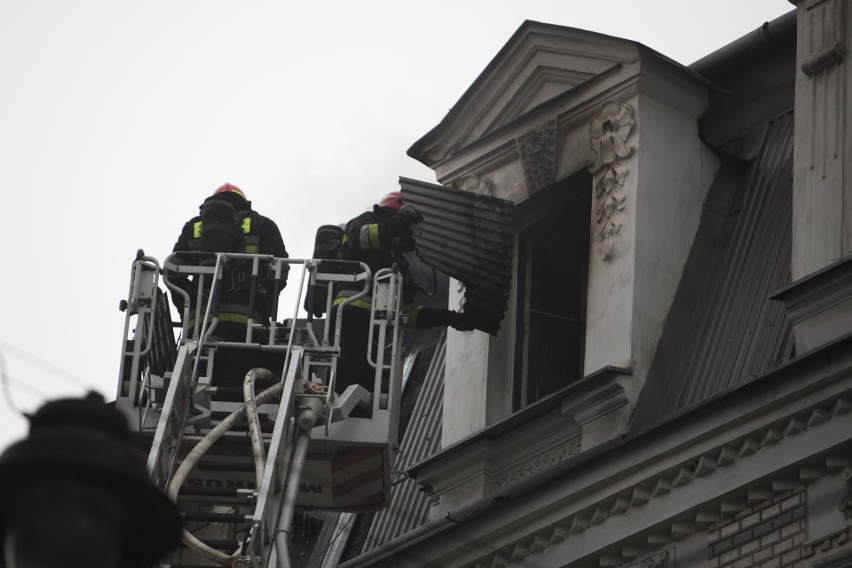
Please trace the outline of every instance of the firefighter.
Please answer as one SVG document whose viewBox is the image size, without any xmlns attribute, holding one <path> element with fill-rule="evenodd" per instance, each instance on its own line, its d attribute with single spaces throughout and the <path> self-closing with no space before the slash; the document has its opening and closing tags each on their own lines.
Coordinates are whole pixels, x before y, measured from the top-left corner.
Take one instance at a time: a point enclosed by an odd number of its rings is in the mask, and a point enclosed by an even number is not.
<svg viewBox="0 0 852 568">
<path fill-rule="evenodd" d="M 368 265 L 373 275 L 379 270 L 392 267 L 395 263 L 403 273 L 403 301 L 407 306 L 411 304 L 414 292 L 407 270 L 404 253 L 414 249 L 414 241 L 410 226 L 423 220 L 423 215 L 412 206 L 404 204 L 399 191 L 387 193 L 373 208 L 352 219 L 346 224 L 344 237 L 345 259 L 359 261 Z M 335 390 L 340 393 L 350 384 L 359 384 L 370 391 L 374 390 L 374 370 L 366 360 L 371 304 L 371 297 L 364 297 L 347 304 L 341 338 L 339 362 Z M 464 314 L 451 310 L 412 305 L 408 310 L 406 325 L 410 328 L 419 329 L 441 326 L 451 326 L 458 330 L 467 331 L 473 329 Z M 335 307 L 358 291 L 343 289 L 334 300 Z"/>
<path fill-rule="evenodd" d="M 230 183 L 225 183 L 216 189 L 201 205 L 199 214 L 185 223 L 172 252 L 237 253 L 261 254 L 284 258 L 288 256 L 280 231 L 275 222 L 255 211 L 240 188 Z M 249 314 L 252 293 L 250 261 L 230 261 L 225 264 L 218 304 L 218 323 L 213 333 L 215 337 L 227 341 L 244 342 L 249 315 L 254 322 L 268 326 L 273 312 L 276 290 L 279 294 L 286 284 L 288 265 L 284 265 L 282 279 L 276 285 L 271 267 L 262 265 L 254 288 L 253 313 Z M 247 361 L 230 361 L 233 357 L 223 351 L 221 357 L 218 353 L 213 376 L 215 385 L 218 377 L 228 377 L 227 382 L 238 384 L 243 378 L 242 368 L 251 363 Z M 196 282 L 173 277 L 172 281 L 189 293 L 191 300 L 189 330 L 193 329 L 195 317 L 195 302 L 198 292 Z M 184 300 L 181 296 L 173 294 L 173 302 L 183 317 Z M 202 292 L 202 311 L 206 306 L 208 284 Z M 216 260 L 206 259 L 200 263 L 214 263 Z M 253 341 L 264 339 L 255 333 Z M 197 263 L 192 259 L 186 259 L 182 262 Z M 237 359 L 244 359 L 246 354 L 242 353 Z"/>
</svg>

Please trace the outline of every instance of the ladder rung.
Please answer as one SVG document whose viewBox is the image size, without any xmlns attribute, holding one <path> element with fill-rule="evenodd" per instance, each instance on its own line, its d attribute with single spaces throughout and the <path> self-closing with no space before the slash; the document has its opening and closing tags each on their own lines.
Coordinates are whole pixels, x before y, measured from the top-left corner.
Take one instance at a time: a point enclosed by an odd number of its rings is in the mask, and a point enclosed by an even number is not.
<svg viewBox="0 0 852 568">
<path fill-rule="evenodd" d="M 275 422 L 263 413 L 259 413 L 259 422 L 262 429 L 270 428 L 274 427 Z M 213 410 L 210 415 L 211 419 L 217 421 L 223 420 L 229 416 L 230 412 L 224 411 Z M 238 422 L 234 426 L 235 429 L 245 430 L 247 426 L 247 422 L 245 417 Z"/>
<path fill-rule="evenodd" d="M 160 564 L 161 568 L 211 568 L 211 566 L 217 566 L 213 564 L 207 565 L 200 565 L 178 564 Z"/>
<path fill-rule="evenodd" d="M 239 387 L 226 387 L 219 386 L 215 387 L 211 387 L 211 400 L 215 401 L 232 402 L 243 402 L 244 398 L 243 389 Z"/>
<path fill-rule="evenodd" d="M 253 472 L 255 469 L 254 462 L 246 455 L 246 461 L 242 462 L 221 462 L 201 460 L 197 463 L 196 467 L 198 470 L 211 471 L 221 471 Z"/>
<path fill-rule="evenodd" d="M 251 441 L 245 431 L 239 432 L 230 431 L 225 433 L 216 443 L 217 447 L 224 446 L 236 446 L 236 447 L 251 446 Z M 202 429 L 200 434 L 188 433 L 184 434 L 182 440 L 185 445 L 194 445 L 201 441 L 211 429 Z"/>
<path fill-rule="evenodd" d="M 180 491 L 180 496 L 195 496 L 228 497 L 236 497 L 240 495 L 249 496 L 256 494 L 255 490 L 232 487 L 228 488 L 210 487 L 189 487 L 183 486 Z"/>
<path fill-rule="evenodd" d="M 186 521 L 193 522 L 211 522 L 234 523 L 246 522 L 252 520 L 252 515 L 236 513 L 197 512 L 182 512 L 181 514 Z"/>
<path fill-rule="evenodd" d="M 208 546 L 215 549 L 232 551 L 237 549 L 241 545 L 233 540 L 223 540 L 205 539 L 201 539 L 202 542 Z"/>
<path fill-rule="evenodd" d="M 159 564 L 163 568 L 211 568 L 211 566 L 216 566 L 215 564 L 205 565 L 199 565 L 177 564 Z"/>
</svg>

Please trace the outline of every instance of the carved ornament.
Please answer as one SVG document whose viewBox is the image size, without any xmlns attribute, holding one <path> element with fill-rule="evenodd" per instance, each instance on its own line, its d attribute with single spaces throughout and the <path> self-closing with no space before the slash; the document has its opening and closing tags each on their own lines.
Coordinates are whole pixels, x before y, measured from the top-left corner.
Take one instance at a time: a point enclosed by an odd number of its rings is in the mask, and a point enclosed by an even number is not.
<svg viewBox="0 0 852 568">
<path fill-rule="evenodd" d="M 718 468 L 728 466 L 740 459 L 744 459 L 771 446 L 762 445 L 760 441 L 766 440 L 765 429 L 753 432 L 744 443 L 717 447 L 706 451 L 696 458 L 689 461 L 676 471 L 657 478 L 649 478 L 618 496 L 596 503 L 526 537 L 524 542 L 540 540 L 551 544 L 571 539 L 596 524 L 607 523 L 608 519 L 639 507 L 646 506 L 656 498 L 677 491 L 679 487 L 707 475 L 713 475 Z M 805 431 L 820 427 L 831 422 L 834 417 L 847 414 L 852 408 L 852 402 L 839 396 L 833 405 L 818 409 L 812 409 L 790 418 L 790 422 L 798 420 L 805 424 Z M 807 556 L 848 542 L 852 529 L 844 529 L 837 533 L 813 543 L 803 545 L 803 553 Z M 639 560 L 625 559 L 626 566 L 632 568 L 673 568 L 676 559 L 669 548 L 666 557 L 660 557 L 658 552 Z M 693 522 L 682 523 L 672 519 L 667 529 L 654 536 L 660 545 L 669 545 L 675 538 L 675 525 L 684 525 L 696 531 L 706 519 L 702 519 L 702 511 L 696 508 Z M 732 500 L 719 500 L 714 515 L 726 521 L 750 508 L 746 501 Z M 814 466 L 800 468 L 797 484 L 808 484 L 825 475 L 826 469 Z M 493 566 L 500 557 L 499 553 L 485 556 L 466 566 Z M 778 429 L 784 438 L 791 428 L 785 427 Z M 817 414 L 826 414 L 826 420 L 813 420 Z M 782 493 L 787 490 L 779 482 L 777 493 Z M 705 470 L 702 475 L 697 475 L 698 468 Z M 693 473 L 684 475 L 692 467 Z M 833 563 L 830 568 L 841 568 Z"/>
<path fill-rule="evenodd" d="M 535 127 L 518 138 L 516 142 L 528 190 L 530 195 L 555 182 L 556 156 L 556 120 Z"/>
<path fill-rule="evenodd" d="M 580 437 L 577 436 L 566 443 L 527 462 L 501 475 L 495 479 L 495 488 L 498 489 L 514 485 L 543 471 L 550 468 L 558 463 L 579 453 L 580 449 Z"/>
<path fill-rule="evenodd" d="M 811 2 L 799 16 L 800 21 L 805 18 L 808 23 L 805 27 L 805 37 L 800 40 L 809 48 L 810 53 L 805 57 L 800 66 L 803 73 L 809 77 L 816 75 L 842 63 L 847 55 L 846 51 L 844 5 L 847 0 L 824 0 L 816 2 Z"/>
<path fill-rule="evenodd" d="M 852 524 L 852 467 L 847 467 L 842 472 L 841 476 L 846 486 L 846 491 L 838 507 L 838 508 L 843 514 L 847 524 Z"/>
<path fill-rule="evenodd" d="M 808 59 L 801 64 L 801 70 L 809 77 L 833 65 L 841 63 L 844 59 L 846 54 L 846 49 L 844 44 L 838 42 L 833 46 L 820 52 L 812 57 Z"/>
<path fill-rule="evenodd" d="M 843 551 L 846 547 L 850 540 L 850 528 L 844 528 L 805 543 L 802 546 L 802 555 L 805 557 L 811 557 L 817 555 L 823 555 L 822 558 L 813 562 L 812 566 L 816 568 L 838 568 L 848 566 L 848 560 L 851 552 L 846 549 L 845 554 L 824 556 L 835 550 L 839 550 Z"/>
<path fill-rule="evenodd" d="M 594 154 L 593 161 L 588 167 L 593 176 L 593 182 L 596 204 L 596 220 L 598 227 L 598 246 L 603 259 L 608 260 L 612 258 L 616 234 L 620 231 L 622 223 L 622 215 L 627 197 L 623 188 L 629 169 L 623 162 L 632 153 L 633 147 L 629 140 L 634 125 L 633 110 L 629 105 L 613 101 L 607 101 L 602 106 L 598 115 L 593 118 L 589 125 L 590 145 Z"/>
<path fill-rule="evenodd" d="M 486 196 L 494 196 L 494 184 L 488 178 L 470 174 L 457 179 L 452 185 L 457 189 L 470 193 Z"/>
<path fill-rule="evenodd" d="M 466 293 L 465 295 L 466 289 L 464 283 L 460 281 L 457 281 L 457 292 L 459 296 L 457 307 L 457 311 L 463 311 L 465 306 L 466 300 Z"/>
<path fill-rule="evenodd" d="M 668 564 L 667 561 L 668 555 L 668 551 L 662 551 L 626 565 L 624 568 L 667 568 Z"/>
</svg>

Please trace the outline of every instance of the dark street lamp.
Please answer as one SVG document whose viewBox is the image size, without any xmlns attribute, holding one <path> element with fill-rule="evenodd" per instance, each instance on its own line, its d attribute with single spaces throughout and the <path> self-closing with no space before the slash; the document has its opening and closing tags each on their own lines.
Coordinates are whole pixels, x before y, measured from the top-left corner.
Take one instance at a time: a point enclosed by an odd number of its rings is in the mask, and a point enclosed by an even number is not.
<svg viewBox="0 0 852 568">
<path fill-rule="evenodd" d="M 142 456 L 131 445 L 129 431 L 124 417 L 93 392 L 84 399 L 65 399 L 47 403 L 31 418 L 29 436 L 9 447 L 0 457 L 0 563 L 4 557 L 8 568 L 128 568 L 147 565 L 161 558 L 177 544 L 181 531 L 181 521 L 175 505 L 149 481 Z"/>
</svg>

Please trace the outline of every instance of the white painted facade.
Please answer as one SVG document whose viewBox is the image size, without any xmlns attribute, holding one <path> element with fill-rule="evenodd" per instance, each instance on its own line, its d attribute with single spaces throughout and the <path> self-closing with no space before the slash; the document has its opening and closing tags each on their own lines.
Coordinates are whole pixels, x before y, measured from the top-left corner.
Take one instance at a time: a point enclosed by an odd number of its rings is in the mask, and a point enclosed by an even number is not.
<svg viewBox="0 0 852 568">
<path fill-rule="evenodd" d="M 446 358 L 441 452 L 414 468 L 417 481 L 432 501 L 429 523 L 343 565 L 347 568 L 364 566 L 489 568 L 506 567 L 655 567 L 659 568 L 852 567 L 852 277 L 849 184 L 845 182 L 852 144 L 846 101 L 852 80 L 847 53 L 851 53 L 852 10 L 845 0 L 802 0 L 795 2 L 798 21 L 794 106 L 785 106 L 786 95 L 767 95 L 783 114 L 795 111 L 791 285 L 776 294 L 793 324 L 796 355 L 736 388 L 723 389 L 696 405 L 635 430 L 630 423 L 649 374 L 702 217 L 706 195 L 719 174 L 723 156 L 703 143 L 699 125 L 718 86 L 634 42 L 527 21 L 439 125 L 411 150 L 434 169 L 442 184 L 462 190 L 487 187 L 496 196 L 520 204 L 543 188 L 585 169 L 593 174 L 583 378 L 542 403 L 512 412 L 512 393 L 518 298 L 511 298 L 500 335 L 449 331 Z M 715 130 L 744 131 L 725 140 L 724 150 L 751 145 L 754 127 L 745 120 Z M 547 141 L 531 155 L 524 148 L 530 138 Z M 462 294 L 451 285 L 451 308 Z"/>
<path fill-rule="evenodd" d="M 496 68 L 480 78 L 463 99 L 466 109 L 487 108 L 486 117 L 470 125 L 465 113 L 432 134 L 426 154 L 442 156 L 432 164 L 444 186 L 458 186 L 471 176 L 486 181 L 494 196 L 520 203 L 538 190 L 537 184 L 553 182 L 584 169 L 592 171 L 597 199 L 593 201 L 589 259 L 584 376 L 591 376 L 609 367 L 626 370 L 611 380 L 594 381 L 562 402 L 559 421 L 579 432 L 579 449 L 587 450 L 624 432 L 646 376 L 702 212 L 702 202 L 717 167 L 717 157 L 699 140 L 697 121 L 707 104 L 707 85 L 686 70 L 633 43 L 585 32 L 527 23 L 498 57 Z M 442 445 L 446 448 L 510 416 L 517 319 L 513 297 L 500 336 L 449 330 L 445 379 Z M 468 479 L 426 481 L 438 491 L 436 515 L 488 495 L 506 469 L 536 458 L 547 460 L 547 452 L 563 445 L 562 434 L 536 455 L 511 453 L 519 458 L 473 469 Z M 541 182 L 526 175 L 519 138 L 545 128 L 555 132 L 549 154 L 553 160 L 551 178 Z M 598 212 L 608 198 L 619 201 L 609 216 L 598 221 Z M 546 65 L 562 65 L 564 83 L 549 77 Z M 490 453 L 487 449 L 481 463 L 496 462 L 491 453 L 506 454 L 502 443 Z M 453 497 L 440 492 L 445 482 L 451 484 Z M 491 85 L 504 85 L 494 99 Z M 602 237 L 607 222 L 617 227 Z M 518 100 L 532 101 L 522 108 L 513 103 Z M 603 187 L 613 179 L 609 192 Z"/>
<path fill-rule="evenodd" d="M 531 25 L 517 33 L 496 69 L 481 78 L 468 93 L 459 122 L 491 103 L 487 116 L 500 117 L 497 123 L 447 124 L 437 133 L 424 153 L 440 157 L 431 164 L 443 185 L 457 186 L 469 176 L 488 180 L 494 196 L 520 203 L 538 188 L 527 185 L 517 139 L 545 124 L 555 129 L 553 182 L 566 177 L 603 159 L 596 172 L 600 177 L 619 169 L 619 191 L 626 197 L 617 214 L 618 232 L 613 234 L 610 251 L 605 259 L 599 235 L 602 225 L 592 223 L 593 250 L 590 255 L 585 362 L 585 376 L 610 366 L 633 370 L 632 375 L 621 384 L 626 402 L 635 401 L 647 370 L 701 212 L 701 203 L 716 170 L 716 158 L 698 138 L 697 120 L 707 104 L 707 86 L 681 68 L 629 42 L 577 30 L 555 33 L 547 26 Z M 510 301 L 503 332 L 494 339 L 475 333 L 449 332 L 443 444 L 449 445 L 508 416 L 514 348 L 506 342 L 514 336 L 514 301 Z M 596 137 L 604 147 L 597 155 L 592 148 L 591 122 L 624 120 L 621 131 Z M 611 146 L 616 135 L 629 153 L 625 157 L 601 158 Z M 565 76 L 582 80 L 559 82 L 548 76 L 545 64 L 560 65 Z M 517 100 L 532 101 L 520 113 L 512 103 Z M 495 100 L 486 87 L 504 84 Z"/>
</svg>

